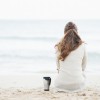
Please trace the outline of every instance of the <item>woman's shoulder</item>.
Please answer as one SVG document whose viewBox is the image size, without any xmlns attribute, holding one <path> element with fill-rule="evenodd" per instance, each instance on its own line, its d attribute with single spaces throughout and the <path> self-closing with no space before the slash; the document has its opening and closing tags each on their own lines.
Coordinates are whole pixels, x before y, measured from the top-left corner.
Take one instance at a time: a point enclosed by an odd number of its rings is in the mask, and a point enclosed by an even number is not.
<svg viewBox="0 0 100 100">
<path fill-rule="evenodd" d="M 86 49 L 86 47 L 87 43 L 85 42 L 83 42 L 80 46 L 80 48 L 85 49 Z"/>
</svg>

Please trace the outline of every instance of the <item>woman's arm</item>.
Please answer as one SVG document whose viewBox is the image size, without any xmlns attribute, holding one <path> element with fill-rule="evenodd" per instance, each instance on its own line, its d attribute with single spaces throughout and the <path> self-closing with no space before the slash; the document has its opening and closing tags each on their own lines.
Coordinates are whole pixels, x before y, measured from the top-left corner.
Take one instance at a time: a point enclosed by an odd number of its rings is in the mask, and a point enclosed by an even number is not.
<svg viewBox="0 0 100 100">
<path fill-rule="evenodd" d="M 58 59 L 56 57 L 56 63 L 58 72 L 59 74 L 60 65 Z"/>
<path fill-rule="evenodd" d="M 87 63 L 87 52 L 85 46 L 84 47 L 84 55 L 82 61 L 82 71 L 84 71 L 86 67 Z M 85 45 L 85 44 L 84 43 L 84 45 Z"/>
<path fill-rule="evenodd" d="M 58 72 L 59 74 L 60 64 L 58 59 L 59 53 L 56 46 L 56 64 Z"/>
</svg>

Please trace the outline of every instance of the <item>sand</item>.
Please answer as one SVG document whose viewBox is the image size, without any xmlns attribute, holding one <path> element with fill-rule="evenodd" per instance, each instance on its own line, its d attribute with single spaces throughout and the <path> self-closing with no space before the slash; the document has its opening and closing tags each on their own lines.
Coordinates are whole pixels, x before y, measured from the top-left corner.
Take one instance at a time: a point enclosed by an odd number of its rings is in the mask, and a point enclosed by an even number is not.
<svg viewBox="0 0 100 100">
<path fill-rule="evenodd" d="M 45 74 L 41 73 L 42 74 L 37 74 L 21 75 L 0 75 L 0 100 L 100 100 L 100 79 L 99 81 L 100 75 L 95 74 L 91 75 L 88 75 L 87 79 L 88 79 L 87 85 L 85 89 L 84 90 L 80 92 L 71 93 L 65 92 L 67 93 L 63 92 L 59 92 L 55 91 L 55 89 L 53 85 L 56 74 L 52 73 Z M 52 83 L 50 87 L 50 91 L 44 91 L 43 88 L 43 82 L 42 77 L 44 76 L 50 76 L 52 79 Z"/>
</svg>

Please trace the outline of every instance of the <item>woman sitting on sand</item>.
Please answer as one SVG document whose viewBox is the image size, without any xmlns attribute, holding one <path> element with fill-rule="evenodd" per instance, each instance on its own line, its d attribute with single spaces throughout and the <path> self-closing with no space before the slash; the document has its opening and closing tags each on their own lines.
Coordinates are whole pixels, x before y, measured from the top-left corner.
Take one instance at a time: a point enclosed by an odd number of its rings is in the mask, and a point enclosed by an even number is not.
<svg viewBox="0 0 100 100">
<path fill-rule="evenodd" d="M 64 31 L 64 36 L 59 43 L 55 45 L 56 51 L 57 49 L 56 55 L 57 53 L 57 65 L 58 75 L 55 81 L 55 88 L 62 91 L 76 91 L 81 89 L 82 90 L 85 86 L 85 78 L 84 71 L 86 67 L 87 57 L 85 46 L 85 43 L 83 42 L 78 34 L 77 28 L 75 24 L 72 22 L 70 22 L 66 24 Z"/>
</svg>

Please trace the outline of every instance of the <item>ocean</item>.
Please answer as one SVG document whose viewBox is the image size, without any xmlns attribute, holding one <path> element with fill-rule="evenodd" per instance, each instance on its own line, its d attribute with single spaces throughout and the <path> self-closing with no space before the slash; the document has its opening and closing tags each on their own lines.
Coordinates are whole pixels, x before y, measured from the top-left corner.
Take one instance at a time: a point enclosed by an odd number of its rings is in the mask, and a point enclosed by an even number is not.
<svg viewBox="0 0 100 100">
<path fill-rule="evenodd" d="M 56 72 L 55 51 L 54 46 L 63 36 L 64 27 L 68 20 L 0 20 L 0 74 L 9 74 L 11 73 L 16 74 L 14 73 L 21 74 L 26 74 L 38 72 Z M 73 22 L 77 25 L 79 34 L 81 37 L 87 44 L 86 48 L 88 53 L 88 61 L 87 65 L 86 72 L 91 73 L 98 73 L 99 75 L 100 69 L 100 45 L 99 47 L 100 39 L 100 20 L 74 20 Z"/>
</svg>

